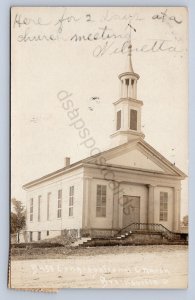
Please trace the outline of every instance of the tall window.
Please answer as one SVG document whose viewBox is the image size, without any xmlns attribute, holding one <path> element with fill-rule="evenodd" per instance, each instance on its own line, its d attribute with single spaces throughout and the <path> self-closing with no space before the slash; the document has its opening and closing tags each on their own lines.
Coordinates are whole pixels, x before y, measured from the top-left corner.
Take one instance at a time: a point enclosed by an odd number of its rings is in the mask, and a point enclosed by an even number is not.
<svg viewBox="0 0 195 300">
<path fill-rule="evenodd" d="M 58 204 L 57 217 L 60 218 L 61 218 L 62 204 L 62 190 L 60 190 L 62 189 L 58 190 Z"/>
<path fill-rule="evenodd" d="M 107 195 L 106 186 L 104 185 L 97 185 L 96 203 L 96 217 L 106 217 L 106 193 Z"/>
<path fill-rule="evenodd" d="M 33 233 L 34 232 L 30 231 L 30 242 L 34 241 L 33 240 Z"/>
<path fill-rule="evenodd" d="M 41 195 L 39 195 L 38 198 L 38 222 L 40 222 L 41 218 Z"/>
<path fill-rule="evenodd" d="M 137 110 L 131 109 L 130 110 L 130 129 L 133 130 L 137 130 Z"/>
<path fill-rule="evenodd" d="M 73 216 L 73 212 L 74 200 L 74 186 L 70 186 L 69 191 L 69 216 Z"/>
<path fill-rule="evenodd" d="M 42 240 L 41 239 L 41 232 L 38 232 L 38 241 Z"/>
<path fill-rule="evenodd" d="M 121 127 L 121 110 L 120 110 L 118 111 L 117 112 L 117 124 L 116 128 L 118 131 Z"/>
<path fill-rule="evenodd" d="M 51 193 L 50 191 L 47 195 L 47 220 L 51 219 L 50 218 L 50 212 L 51 198 Z"/>
<path fill-rule="evenodd" d="M 30 201 L 30 221 L 33 221 L 33 198 L 31 198 Z"/>
<path fill-rule="evenodd" d="M 168 219 L 168 193 L 166 192 L 160 192 L 160 221 L 167 221 Z"/>
</svg>

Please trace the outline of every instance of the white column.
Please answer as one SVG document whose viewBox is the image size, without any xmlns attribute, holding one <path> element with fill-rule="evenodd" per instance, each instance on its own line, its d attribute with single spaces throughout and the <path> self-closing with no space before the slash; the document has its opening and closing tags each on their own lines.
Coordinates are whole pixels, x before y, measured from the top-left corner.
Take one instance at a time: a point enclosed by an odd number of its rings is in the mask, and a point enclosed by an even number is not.
<svg viewBox="0 0 195 300">
<path fill-rule="evenodd" d="M 120 98 L 123 98 L 123 80 L 121 80 L 121 85 Z"/>
<path fill-rule="evenodd" d="M 137 99 L 137 80 L 134 80 L 133 93 L 133 98 L 136 99 Z"/>
<path fill-rule="evenodd" d="M 129 79 L 129 83 L 130 93 L 129 97 L 130 95 L 130 98 L 133 98 L 134 96 L 134 92 L 131 82 L 132 79 Z"/>
<path fill-rule="evenodd" d="M 83 212 L 82 217 L 83 215 L 83 221 L 82 223 L 84 228 L 90 228 L 91 224 L 90 216 L 91 204 L 91 194 L 92 178 L 88 177 L 84 177 L 83 194 Z"/>
<path fill-rule="evenodd" d="M 125 98 L 125 91 L 126 93 L 125 86 L 125 80 L 123 78 L 122 83 L 122 88 L 123 86 L 122 93 L 122 98 Z"/>
<path fill-rule="evenodd" d="M 150 184 L 148 187 L 149 188 L 148 199 L 148 211 L 147 209 L 148 217 L 148 223 L 154 223 L 154 196 L 155 186 Z"/>
<path fill-rule="evenodd" d="M 112 224 L 112 228 L 114 229 L 119 228 L 119 189 L 120 183 L 116 182 L 114 182 L 113 195 L 113 212 L 112 217 L 113 219 Z"/>
<path fill-rule="evenodd" d="M 181 188 L 177 187 L 174 188 L 173 207 L 173 231 L 178 232 L 176 231 L 180 231 L 180 213 L 181 197 Z"/>
<path fill-rule="evenodd" d="M 129 85 L 126 84 L 126 80 L 125 82 L 126 90 L 126 99 L 128 97 L 128 93 Z"/>
</svg>

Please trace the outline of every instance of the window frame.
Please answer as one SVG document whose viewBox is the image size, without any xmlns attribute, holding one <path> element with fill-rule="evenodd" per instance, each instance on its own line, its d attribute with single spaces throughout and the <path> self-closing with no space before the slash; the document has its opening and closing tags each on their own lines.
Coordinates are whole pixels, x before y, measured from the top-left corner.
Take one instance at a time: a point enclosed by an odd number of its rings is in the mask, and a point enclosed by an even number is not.
<svg viewBox="0 0 195 300">
<path fill-rule="evenodd" d="M 38 235 L 37 240 L 40 241 L 41 239 L 41 231 L 38 231 Z"/>
<path fill-rule="evenodd" d="M 106 218 L 106 213 L 107 197 L 107 185 L 97 184 L 96 193 L 96 217 L 99 218 Z"/>
<path fill-rule="evenodd" d="M 161 191 L 160 193 L 159 210 L 159 221 L 163 222 L 167 222 L 168 220 L 168 192 L 165 192 Z"/>
<path fill-rule="evenodd" d="M 74 187 L 73 185 L 69 187 L 69 214 L 68 212 L 69 216 L 69 217 L 73 217 L 74 215 Z"/>
<path fill-rule="evenodd" d="M 59 189 L 58 192 L 58 198 L 57 213 L 57 219 L 61 219 L 62 217 L 62 189 Z"/>
<path fill-rule="evenodd" d="M 130 108 L 130 122 L 129 126 L 130 130 L 137 131 L 138 129 L 138 111 L 135 109 Z"/>
<path fill-rule="evenodd" d="M 34 209 L 34 199 L 32 198 L 30 198 L 30 222 L 33 222 L 34 213 L 33 215 Z"/>
</svg>

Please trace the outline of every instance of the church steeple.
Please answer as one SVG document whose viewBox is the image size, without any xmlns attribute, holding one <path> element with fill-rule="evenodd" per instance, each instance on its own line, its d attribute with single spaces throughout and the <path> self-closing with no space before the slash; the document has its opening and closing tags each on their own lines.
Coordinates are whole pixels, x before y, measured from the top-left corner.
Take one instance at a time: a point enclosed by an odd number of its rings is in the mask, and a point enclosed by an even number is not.
<svg viewBox="0 0 195 300">
<path fill-rule="evenodd" d="M 134 70 L 133 69 L 131 55 L 132 57 L 132 46 L 133 45 L 129 44 L 128 49 L 129 63 L 129 72 L 134 73 Z"/>
<path fill-rule="evenodd" d="M 129 24 L 130 28 L 130 39 L 128 49 L 128 66 L 126 71 L 122 73 L 118 76 L 121 86 L 120 94 L 121 94 L 119 99 L 113 103 L 115 107 L 115 132 L 111 136 L 115 145 L 119 145 L 129 141 L 130 140 L 140 137 L 144 138 L 144 134 L 141 131 L 141 107 L 143 104 L 143 102 L 137 99 L 137 82 L 139 79 L 139 75 L 134 72 L 132 61 L 132 54 L 131 33 L 131 29 L 136 30 Z"/>
</svg>

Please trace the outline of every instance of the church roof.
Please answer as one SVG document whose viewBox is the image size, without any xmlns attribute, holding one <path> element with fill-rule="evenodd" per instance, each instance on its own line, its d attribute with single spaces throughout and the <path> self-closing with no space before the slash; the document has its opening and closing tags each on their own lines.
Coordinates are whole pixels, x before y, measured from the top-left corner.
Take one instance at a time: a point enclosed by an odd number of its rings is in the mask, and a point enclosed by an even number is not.
<svg viewBox="0 0 195 300">
<path fill-rule="evenodd" d="M 138 171 L 142 173 L 148 172 L 154 175 L 168 175 L 177 179 L 181 180 L 187 177 L 182 171 L 169 161 L 162 155 L 144 140 L 142 138 L 138 138 L 113 148 L 108 149 L 93 156 L 88 157 L 81 160 L 70 165 L 57 170 L 44 176 L 27 183 L 23 186 L 24 190 L 30 188 L 36 185 L 49 180 L 65 174 L 71 172 L 76 169 L 85 166 L 93 165 L 97 168 L 101 168 L 102 166 L 113 167 L 119 170 L 134 171 Z M 126 161 L 130 162 L 133 155 L 137 155 L 139 153 L 138 161 L 139 159 L 138 165 L 135 166 L 131 164 L 119 164 L 117 160 L 117 156 L 126 157 Z M 150 170 L 148 167 L 146 161 L 150 162 Z M 142 161 L 144 166 L 140 165 L 140 161 Z M 104 158 L 102 159 L 98 160 L 98 158 Z M 145 162 L 143 159 L 145 156 Z M 129 152 L 129 157 L 127 156 Z M 134 152 L 137 151 L 137 153 Z M 139 156 L 142 155 L 142 157 Z"/>
</svg>

